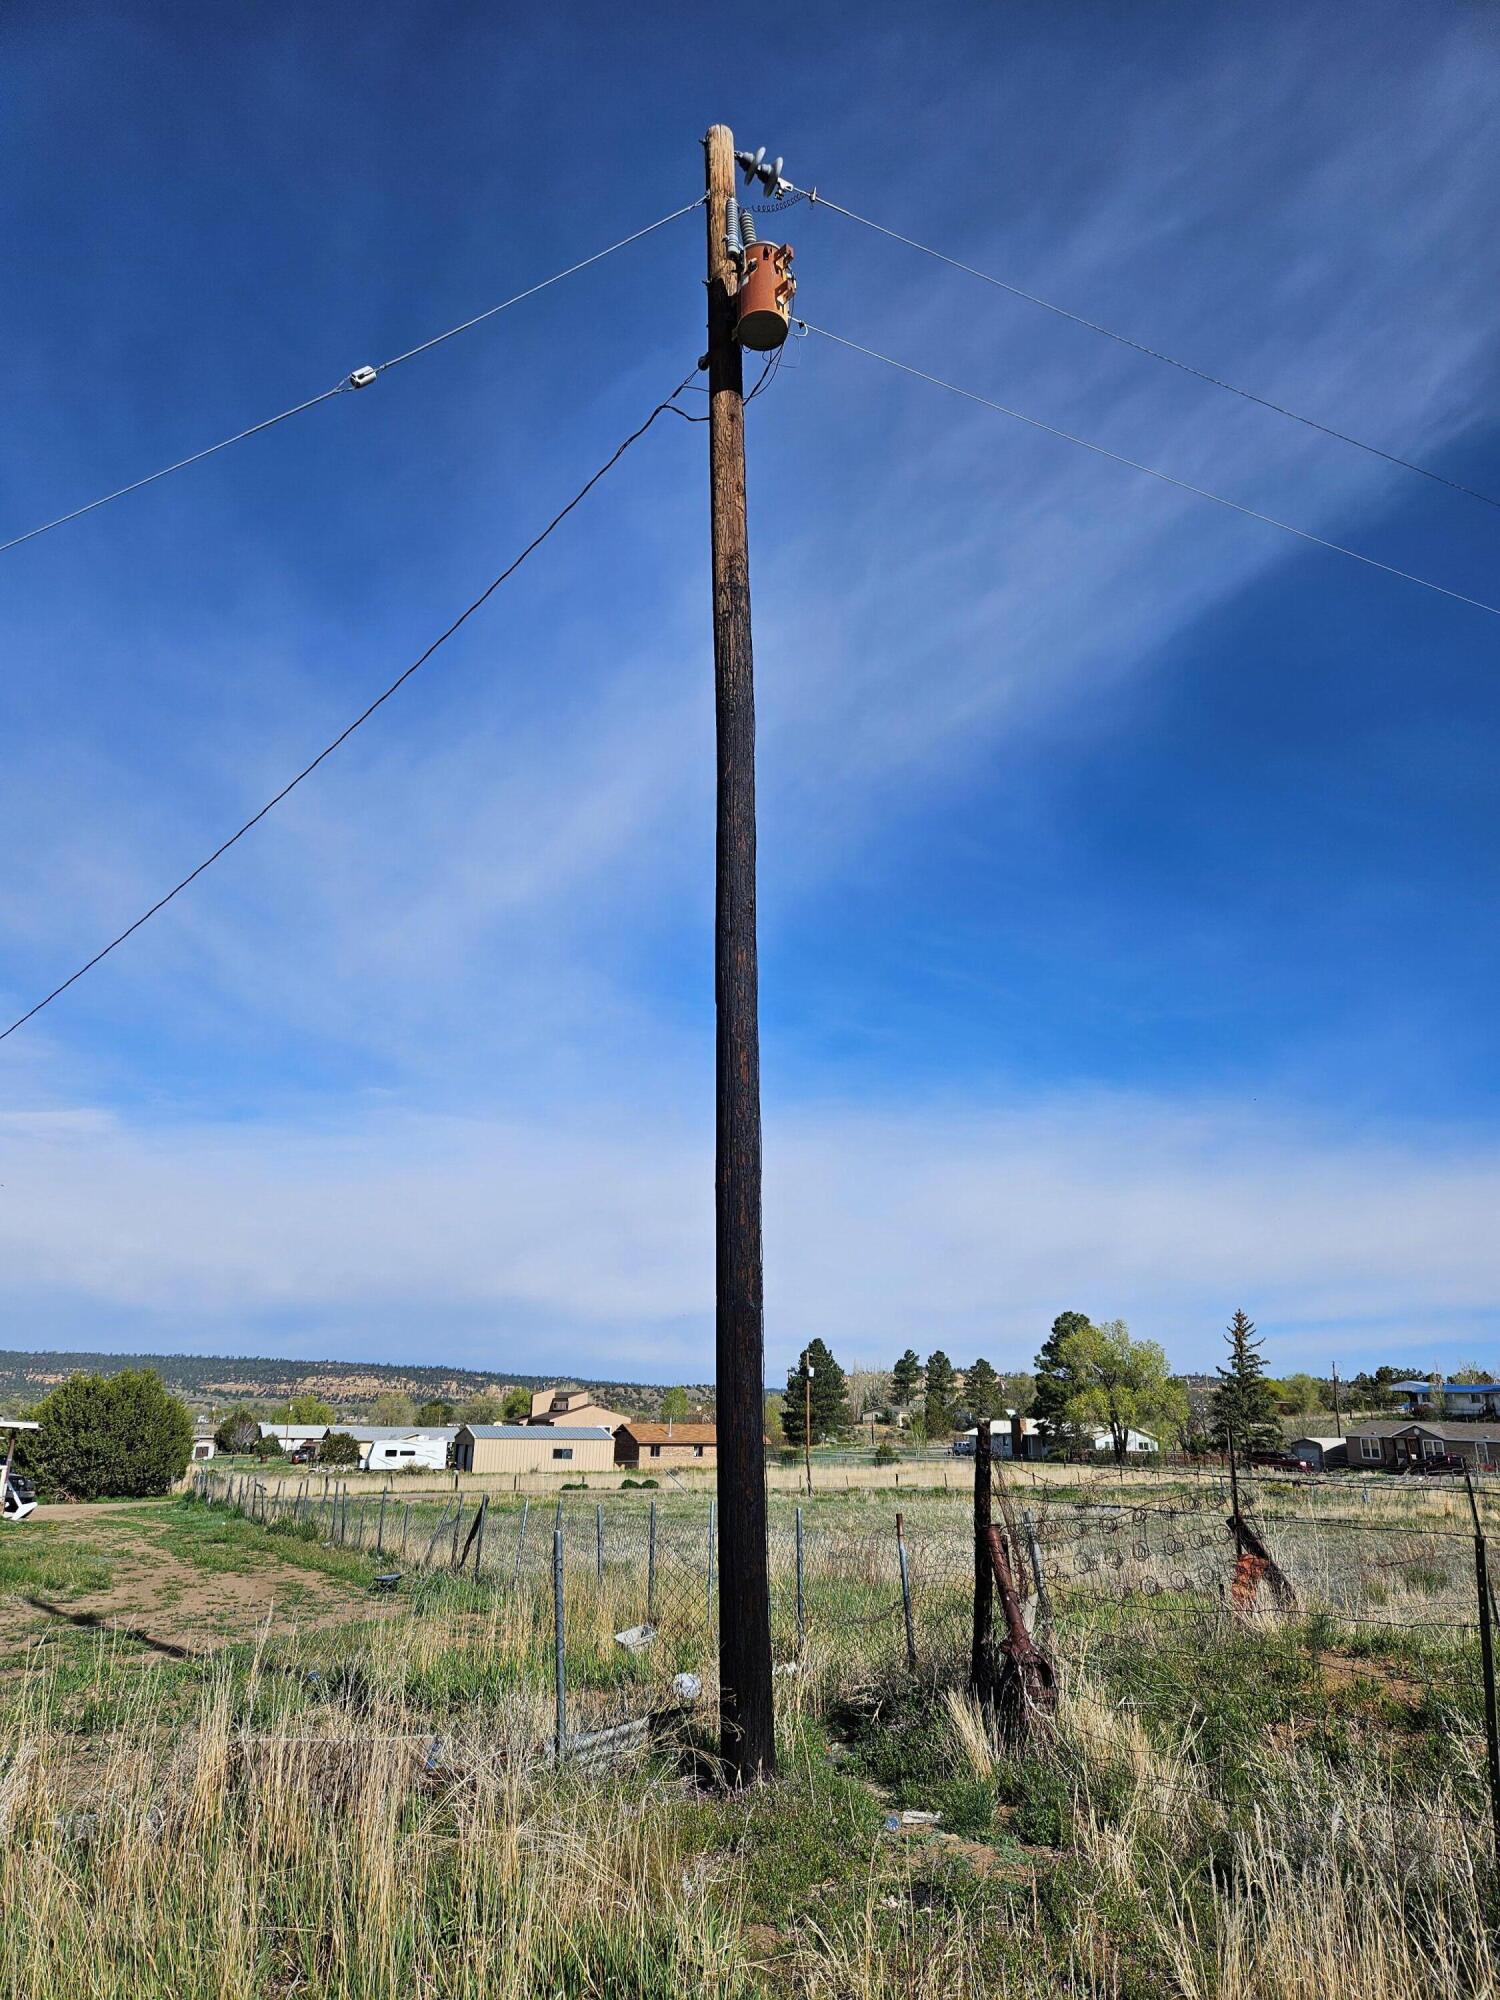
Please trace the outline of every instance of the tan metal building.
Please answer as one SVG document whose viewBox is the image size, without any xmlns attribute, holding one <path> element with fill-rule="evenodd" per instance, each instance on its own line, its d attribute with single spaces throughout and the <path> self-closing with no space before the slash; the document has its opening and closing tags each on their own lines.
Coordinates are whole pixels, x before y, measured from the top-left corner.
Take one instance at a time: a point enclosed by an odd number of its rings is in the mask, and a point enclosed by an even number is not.
<svg viewBox="0 0 1500 2000">
<path fill-rule="evenodd" d="M 653 1466 L 685 1469 L 690 1466 L 716 1466 L 716 1426 L 710 1423 L 678 1422 L 649 1422 L 629 1420 L 614 1434 L 615 1455 L 617 1464 L 648 1469 Z"/>
<path fill-rule="evenodd" d="M 454 1465 L 460 1472 L 511 1475 L 608 1472 L 615 1464 L 614 1437 L 605 1426 L 477 1424 L 460 1426 L 454 1441 Z"/>
<path fill-rule="evenodd" d="M 613 1412 L 595 1402 L 590 1392 L 580 1389 L 550 1389 L 534 1392 L 528 1422 L 532 1425 L 602 1427 L 614 1433 L 628 1420 L 623 1414 Z"/>
</svg>

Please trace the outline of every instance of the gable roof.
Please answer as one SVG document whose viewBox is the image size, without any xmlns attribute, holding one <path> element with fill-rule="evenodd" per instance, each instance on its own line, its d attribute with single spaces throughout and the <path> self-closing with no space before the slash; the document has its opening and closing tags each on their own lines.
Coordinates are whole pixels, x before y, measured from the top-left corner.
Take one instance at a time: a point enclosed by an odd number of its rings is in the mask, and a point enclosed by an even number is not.
<svg viewBox="0 0 1500 2000">
<path fill-rule="evenodd" d="M 1453 1441 L 1500 1441 L 1495 1426 L 1470 1421 L 1448 1424 L 1439 1419 L 1406 1419 L 1350 1423 L 1347 1436 L 1351 1439 L 1366 1437 L 1387 1439 L 1400 1435 L 1422 1434 Z"/>
<path fill-rule="evenodd" d="M 654 1445 L 678 1444 L 685 1445 L 716 1445 L 716 1425 L 712 1423 L 695 1422 L 639 1422 L 631 1421 L 622 1426 L 622 1432 L 641 1444 Z"/>
<path fill-rule="evenodd" d="M 549 1440 L 597 1441 L 613 1439 L 611 1431 L 603 1426 L 578 1426 L 510 1424 L 466 1424 L 459 1429 L 477 1440 L 523 1441 L 536 1444 Z"/>
</svg>

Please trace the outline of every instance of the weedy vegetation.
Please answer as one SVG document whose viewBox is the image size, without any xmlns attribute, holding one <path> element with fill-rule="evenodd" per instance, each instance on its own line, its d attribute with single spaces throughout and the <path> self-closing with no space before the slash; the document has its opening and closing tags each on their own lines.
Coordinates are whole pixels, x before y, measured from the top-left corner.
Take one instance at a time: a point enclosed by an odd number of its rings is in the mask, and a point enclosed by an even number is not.
<svg viewBox="0 0 1500 2000">
<path fill-rule="evenodd" d="M 618 1533 L 599 1576 L 591 1500 L 569 1530 L 582 1551 L 567 1583 L 570 1728 L 583 1731 L 650 1711 L 657 1722 L 637 1755 L 613 1763 L 554 1757 L 550 1575 L 542 1558 L 515 1581 L 515 1515 L 485 1574 L 408 1573 L 396 1598 L 371 1596 L 375 1550 L 326 1546 L 316 1522 L 288 1518 L 265 1527 L 186 1499 L 84 1523 L 47 1521 L 0 1544 L 12 1671 L 0 1685 L 0 1992 L 42 2000 L 449 2000 L 706 2000 L 709 1995 L 821 2000 L 1067 1995 L 1073 2000 L 1389 2000 L 1418 1990 L 1473 1997 L 1496 1992 L 1495 1895 L 1476 1638 L 1446 1513 L 1363 1535 L 1355 1568 L 1382 1593 L 1371 1615 L 1334 1522 L 1281 1532 L 1300 1589 L 1298 1614 L 1232 1620 L 1198 1583 L 1106 1596 L 1083 1558 L 1094 1544 L 1072 1526 L 1073 1572 L 1053 1579 L 1051 1644 L 1062 1684 L 1053 1728 L 1006 1742 L 966 1692 L 965 1577 L 938 1550 L 966 1546 L 960 1501 L 912 1523 L 921 1647 L 908 1669 L 886 1530 L 859 1497 L 823 1521 L 800 1652 L 783 1574 L 777 1581 L 779 1779 L 739 1799 L 714 1786 L 709 1600 L 697 1575 L 663 1574 L 687 1595 L 645 1655 L 630 1656 L 613 1633 L 641 1616 L 639 1568 Z M 197 1596 L 274 1580 L 278 1606 L 256 1623 L 193 1633 Z M 169 1640 L 151 1606 L 154 1567 L 184 1571 Z M 704 1674 L 701 1705 L 673 1704 L 668 1675 L 687 1665 Z M 119 1603 L 124 1574 L 140 1578 L 136 1605 Z"/>
</svg>

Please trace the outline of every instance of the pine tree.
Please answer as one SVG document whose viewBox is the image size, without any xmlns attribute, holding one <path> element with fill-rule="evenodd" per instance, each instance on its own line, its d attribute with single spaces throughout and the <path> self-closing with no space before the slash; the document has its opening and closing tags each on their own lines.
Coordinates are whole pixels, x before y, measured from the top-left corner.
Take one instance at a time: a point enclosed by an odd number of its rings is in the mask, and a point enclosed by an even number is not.
<svg viewBox="0 0 1500 2000">
<path fill-rule="evenodd" d="M 1049 1448 L 1063 1448 L 1072 1440 L 1076 1428 L 1067 1420 L 1066 1409 L 1074 1389 L 1072 1374 L 1065 1364 L 1062 1345 L 1069 1336 L 1086 1330 L 1091 1323 L 1087 1314 L 1065 1310 L 1054 1319 L 1050 1333 L 1035 1358 L 1035 1388 L 1030 1414 L 1037 1422 Z"/>
<path fill-rule="evenodd" d="M 978 1356 L 966 1372 L 964 1400 L 975 1423 L 998 1418 L 1004 1414 L 1004 1396 L 999 1376 L 987 1359 Z"/>
<path fill-rule="evenodd" d="M 921 1362 L 915 1351 L 909 1346 L 895 1364 L 892 1371 L 892 1396 L 895 1404 L 902 1407 L 909 1406 L 915 1398 L 921 1375 Z"/>
<path fill-rule="evenodd" d="M 929 1440 L 938 1438 L 951 1428 L 951 1414 L 954 1397 L 954 1370 L 945 1352 L 939 1348 L 927 1358 L 924 1412 L 926 1434 Z"/>
<path fill-rule="evenodd" d="M 1236 1311 L 1226 1331 L 1230 1364 L 1216 1368 L 1219 1381 L 1210 1406 L 1210 1436 L 1219 1449 L 1228 1449 L 1231 1439 L 1237 1453 L 1278 1449 L 1282 1443 L 1281 1427 L 1276 1419 L 1276 1393 L 1264 1374 L 1264 1364 L 1254 1324 L 1243 1311 Z"/>
<path fill-rule="evenodd" d="M 811 1443 L 817 1444 L 848 1429 L 850 1421 L 844 1372 L 822 1339 L 813 1339 L 803 1351 L 796 1364 L 788 1371 L 782 1417 L 786 1445 L 801 1449 L 804 1443 L 804 1418 L 810 1395 Z M 810 1392 L 804 1376 L 809 1362 L 813 1370 Z"/>
</svg>

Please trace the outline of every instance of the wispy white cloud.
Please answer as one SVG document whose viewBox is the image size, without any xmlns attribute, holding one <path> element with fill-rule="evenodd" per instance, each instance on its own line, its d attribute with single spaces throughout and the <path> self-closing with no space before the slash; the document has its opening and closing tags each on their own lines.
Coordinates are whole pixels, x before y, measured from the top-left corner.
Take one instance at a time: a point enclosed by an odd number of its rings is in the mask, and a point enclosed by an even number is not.
<svg viewBox="0 0 1500 2000">
<path fill-rule="evenodd" d="M 929 1100 L 878 1112 L 831 1105 L 772 1117 L 768 1141 L 767 1282 L 769 1364 L 773 1371 L 815 1330 L 845 1356 L 878 1361 L 908 1342 L 1024 1364 L 1058 1309 L 1127 1317 L 1188 1366 L 1212 1360 L 1221 1323 L 1240 1304 L 1259 1320 L 1279 1365 L 1469 1351 L 1489 1338 L 1500 1274 L 1490 1221 L 1500 1196 L 1500 1150 L 1456 1135 L 1337 1131 L 1296 1113 L 1103 1094 L 965 1109 Z M 669 1116 L 636 1126 L 380 1114 L 296 1129 L 192 1123 L 144 1129 L 107 1114 L 65 1110 L 0 1120 L 0 1295 L 11 1342 L 141 1342 L 246 1352 L 293 1332 L 303 1353 L 437 1354 L 479 1366 L 701 1376 L 712 1372 L 712 1165 L 703 1140 Z"/>
</svg>

